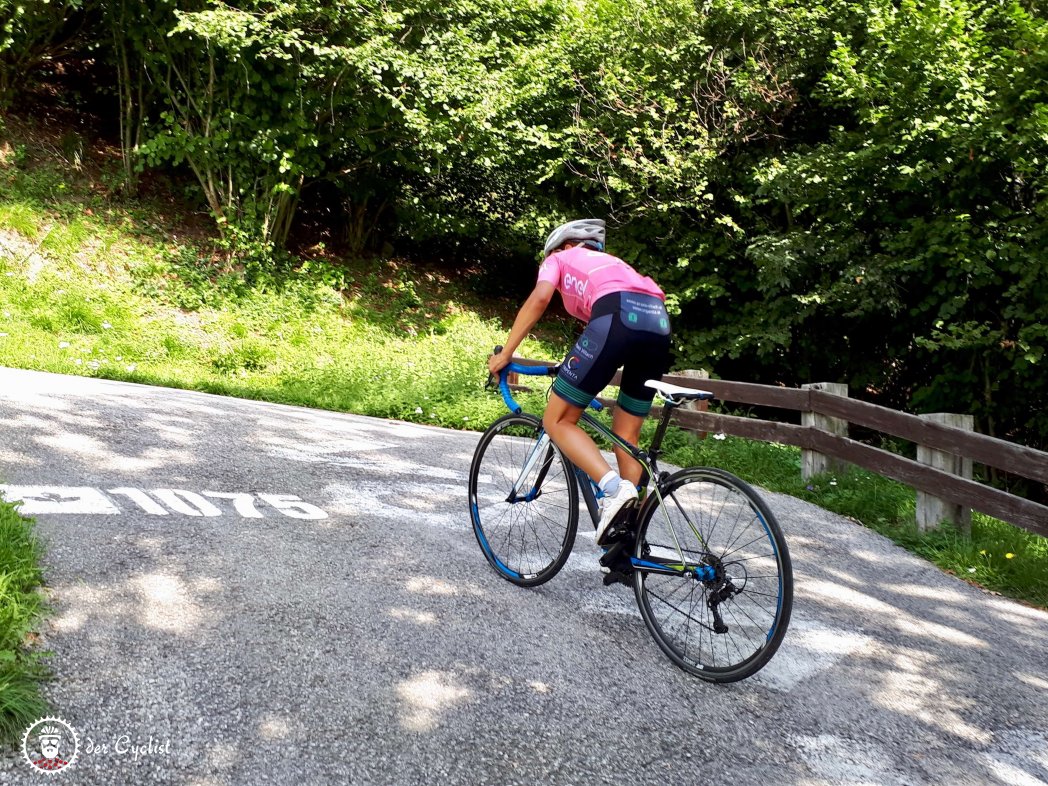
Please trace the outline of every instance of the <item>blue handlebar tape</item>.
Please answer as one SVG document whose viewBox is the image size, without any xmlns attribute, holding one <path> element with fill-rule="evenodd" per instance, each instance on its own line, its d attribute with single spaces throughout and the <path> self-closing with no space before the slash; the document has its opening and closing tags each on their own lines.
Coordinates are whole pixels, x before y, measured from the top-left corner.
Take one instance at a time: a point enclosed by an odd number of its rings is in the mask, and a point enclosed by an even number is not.
<svg viewBox="0 0 1048 786">
<path fill-rule="evenodd" d="M 507 377 L 507 373 L 504 369 L 500 374 L 500 378 L 499 387 L 505 404 L 509 410 L 515 414 L 520 414 L 522 409 L 513 398 L 508 386 Z"/>
<path fill-rule="evenodd" d="M 508 384 L 508 374 L 512 372 L 525 375 L 538 376 L 549 375 L 549 366 L 525 366 L 514 363 L 510 363 L 500 371 L 499 386 L 504 402 L 509 410 L 515 414 L 520 414 L 523 410 L 513 397 Z M 605 408 L 597 399 L 593 399 L 589 406 L 596 411 L 601 411 Z"/>
</svg>

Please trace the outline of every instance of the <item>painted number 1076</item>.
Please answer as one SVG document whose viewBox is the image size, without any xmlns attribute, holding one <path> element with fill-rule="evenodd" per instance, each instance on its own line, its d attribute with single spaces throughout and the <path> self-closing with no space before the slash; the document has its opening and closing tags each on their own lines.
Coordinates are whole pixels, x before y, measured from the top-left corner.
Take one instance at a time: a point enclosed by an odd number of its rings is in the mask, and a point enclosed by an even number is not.
<svg viewBox="0 0 1048 786">
<path fill-rule="evenodd" d="M 115 514 L 140 512 L 153 516 L 165 516 L 175 514 L 198 517 L 217 517 L 229 512 L 244 518 L 263 518 L 275 512 L 294 519 L 311 520 L 327 519 L 328 515 L 325 511 L 295 495 L 285 494 L 199 491 L 169 488 L 144 489 L 128 487 L 111 488 L 105 491 L 90 487 L 0 485 L 0 494 L 9 501 L 21 501 L 21 512 L 26 515 L 51 514 Z"/>
<path fill-rule="evenodd" d="M 224 500 L 240 516 L 246 518 L 264 518 L 265 514 L 256 507 L 261 503 L 264 509 L 271 508 L 291 518 L 313 520 L 328 518 L 327 514 L 319 508 L 301 500 L 298 496 L 285 494 L 257 494 L 204 491 L 200 493 L 177 489 L 154 489 L 149 493 L 140 489 L 123 487 L 108 490 L 108 494 L 126 498 L 138 506 L 143 512 L 153 515 L 168 515 L 169 511 L 191 516 L 219 516 L 223 514 L 219 506 Z"/>
</svg>

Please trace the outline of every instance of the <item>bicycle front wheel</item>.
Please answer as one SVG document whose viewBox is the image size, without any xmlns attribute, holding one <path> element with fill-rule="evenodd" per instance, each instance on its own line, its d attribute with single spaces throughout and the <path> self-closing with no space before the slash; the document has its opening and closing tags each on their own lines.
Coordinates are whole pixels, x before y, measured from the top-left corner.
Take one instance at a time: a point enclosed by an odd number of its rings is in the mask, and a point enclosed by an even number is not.
<svg viewBox="0 0 1048 786">
<path fill-rule="evenodd" d="M 725 683 L 747 678 L 762 668 L 777 650 L 789 624 L 793 597 L 793 573 L 787 544 L 777 521 L 761 497 L 748 484 L 726 471 L 693 467 L 674 474 L 660 489 L 661 499 L 653 495 L 641 513 L 635 556 L 634 589 L 643 619 L 660 648 L 677 666 L 707 681 Z"/>
<path fill-rule="evenodd" d="M 483 434 L 474 455 L 469 476 L 469 501 L 474 532 L 488 562 L 504 578 L 521 586 L 536 586 L 549 580 L 563 567 L 573 546 L 578 520 L 578 493 L 573 468 L 547 436 L 538 418 L 525 414 L 510 414 L 499 419 Z"/>
</svg>

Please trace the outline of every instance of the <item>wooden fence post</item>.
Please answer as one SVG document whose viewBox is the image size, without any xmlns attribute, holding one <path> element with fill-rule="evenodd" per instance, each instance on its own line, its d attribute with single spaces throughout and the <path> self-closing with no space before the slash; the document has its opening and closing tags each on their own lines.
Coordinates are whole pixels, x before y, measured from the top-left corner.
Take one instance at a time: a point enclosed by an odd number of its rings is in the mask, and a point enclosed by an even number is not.
<svg viewBox="0 0 1048 786">
<path fill-rule="evenodd" d="M 834 471 L 842 468 L 845 464 L 838 460 L 806 448 L 802 453 L 802 479 L 807 480 L 816 475 Z M 839 436 L 848 437 L 848 421 L 813 412 L 802 412 L 802 426 L 815 428 Z M 827 383 L 802 384 L 802 389 L 816 390 L 848 398 L 848 387 L 844 383 Z"/>
<path fill-rule="evenodd" d="M 919 531 L 924 532 L 938 528 L 943 521 L 950 521 L 963 535 L 971 537 L 971 510 L 960 505 L 943 500 L 925 492 L 916 491 L 916 517 Z M 971 481 L 973 473 L 972 461 L 950 453 L 919 445 L 917 451 L 917 461 Z M 974 431 L 974 416 L 968 415 L 946 413 L 920 414 L 921 419 L 970 431 Z"/>
</svg>

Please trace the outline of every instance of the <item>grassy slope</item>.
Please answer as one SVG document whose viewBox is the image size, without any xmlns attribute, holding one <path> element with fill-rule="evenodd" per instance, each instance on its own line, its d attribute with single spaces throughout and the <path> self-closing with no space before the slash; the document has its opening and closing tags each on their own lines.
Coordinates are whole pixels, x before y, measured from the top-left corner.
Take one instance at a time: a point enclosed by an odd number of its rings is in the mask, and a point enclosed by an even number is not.
<svg viewBox="0 0 1048 786">
<path fill-rule="evenodd" d="M 39 684 L 46 676 L 42 653 L 31 645 L 33 633 L 43 609 L 44 600 L 39 588 L 42 580 L 39 564 L 41 548 L 32 531 L 32 523 L 18 515 L 15 506 L 0 502 L 0 740 L 17 741 L 28 725 L 46 713 L 47 707 L 40 693 Z"/>
<path fill-rule="evenodd" d="M 60 155 L 8 140 L 0 150 L 0 253 L 4 265 L 0 293 L 0 364 L 74 374 L 90 374 L 461 427 L 472 416 L 490 420 L 500 405 L 481 391 L 483 358 L 505 335 L 500 319 L 508 304 L 481 307 L 475 296 L 437 268 L 423 269 L 389 260 L 332 260 L 320 252 L 300 258 L 298 268 L 279 275 L 225 267 L 210 251 L 212 238 L 202 235 L 169 203 L 119 202 L 98 186 L 106 173 L 72 168 Z M 540 341 L 527 343 L 521 350 L 532 356 L 552 357 L 553 346 Z"/>
<path fill-rule="evenodd" d="M 68 130 L 8 118 L 0 131 L 0 365 L 130 380 L 464 428 L 482 427 L 504 411 L 500 399 L 482 390 L 484 356 L 502 339 L 516 304 L 482 298 L 461 283 L 469 276 L 447 274 L 438 268 L 389 260 L 336 260 L 318 246 L 300 255 L 296 268 L 277 275 L 225 266 L 212 252 L 213 242 L 207 222 L 180 207 L 164 186 L 138 200 L 121 200 L 106 184 L 114 182 L 114 152 Z M 679 432 L 670 438 L 670 462 L 722 466 L 763 487 L 803 497 L 866 523 L 966 579 L 1041 606 L 1048 606 L 1048 542 L 977 515 L 973 542 L 945 535 L 919 539 L 913 532 L 913 491 L 860 471 L 802 484 L 797 450 L 730 438 L 701 440 Z M 19 598 L 0 601 L 0 623 L 16 641 L 24 638 L 39 609 L 35 544 L 15 538 L 20 563 L 31 568 L 26 581 L 0 565 L 0 579 L 21 586 Z M 575 330 L 568 319 L 545 320 L 545 340 L 526 342 L 521 353 L 531 357 L 557 358 Z M 0 641 L 0 664 L 18 662 L 24 677 L 40 676 L 38 663 Z M 33 709 L 40 696 L 16 688 L 14 704 Z M 12 705 L 0 673 L 0 724 Z M 541 409 L 542 394 L 533 394 L 527 404 Z"/>
</svg>

